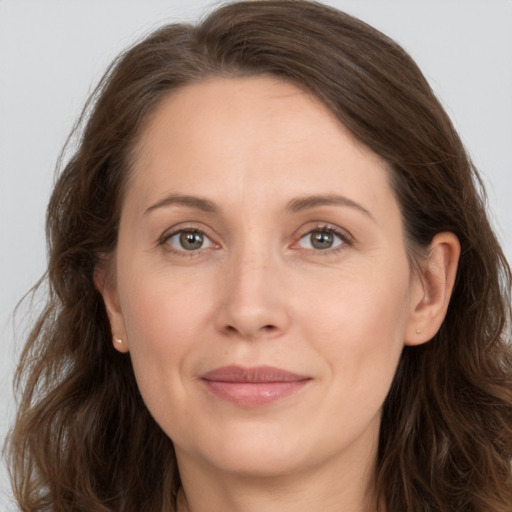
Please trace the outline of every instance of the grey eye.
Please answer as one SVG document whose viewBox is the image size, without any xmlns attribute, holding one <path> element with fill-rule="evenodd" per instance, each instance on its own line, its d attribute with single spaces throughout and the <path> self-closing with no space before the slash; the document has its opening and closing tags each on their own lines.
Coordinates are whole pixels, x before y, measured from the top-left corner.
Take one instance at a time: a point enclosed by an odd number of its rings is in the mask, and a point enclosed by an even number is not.
<svg viewBox="0 0 512 512">
<path fill-rule="evenodd" d="M 320 250 L 330 249 L 340 245 L 344 242 L 341 237 L 331 230 L 321 229 L 318 229 L 311 231 L 302 237 L 299 242 L 302 248 Z"/>
<path fill-rule="evenodd" d="M 189 230 L 182 230 L 170 236 L 167 242 L 177 250 L 193 251 L 205 248 L 211 246 L 212 244 L 211 240 L 203 233 L 199 231 Z"/>
</svg>

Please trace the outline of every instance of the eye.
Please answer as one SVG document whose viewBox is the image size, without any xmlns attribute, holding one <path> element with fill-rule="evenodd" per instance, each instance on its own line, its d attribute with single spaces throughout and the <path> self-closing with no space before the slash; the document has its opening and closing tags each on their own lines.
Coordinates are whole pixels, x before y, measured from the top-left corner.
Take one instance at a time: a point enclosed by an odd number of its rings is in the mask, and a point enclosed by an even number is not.
<svg viewBox="0 0 512 512">
<path fill-rule="evenodd" d="M 195 251 L 206 248 L 211 247 L 213 244 L 206 234 L 199 230 L 195 229 L 183 229 L 172 234 L 166 239 L 166 243 L 170 245 L 175 249 L 182 251 Z"/>
<path fill-rule="evenodd" d="M 301 248 L 317 250 L 329 250 L 341 246 L 345 241 L 344 237 L 331 228 L 318 228 L 310 231 L 300 238 L 298 244 Z"/>
</svg>

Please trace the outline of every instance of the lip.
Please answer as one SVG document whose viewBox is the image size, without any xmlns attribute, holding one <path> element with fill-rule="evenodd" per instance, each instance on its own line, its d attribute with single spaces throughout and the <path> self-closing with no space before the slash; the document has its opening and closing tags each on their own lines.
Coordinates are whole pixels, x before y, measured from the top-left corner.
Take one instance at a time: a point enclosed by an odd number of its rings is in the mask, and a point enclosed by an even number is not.
<svg viewBox="0 0 512 512">
<path fill-rule="evenodd" d="M 286 370 L 270 366 L 244 367 L 232 365 L 218 368 L 201 375 L 200 379 L 213 394 L 222 399 L 243 407 L 255 407 L 270 404 L 297 392 L 313 379 L 310 377 L 290 372 Z"/>
</svg>

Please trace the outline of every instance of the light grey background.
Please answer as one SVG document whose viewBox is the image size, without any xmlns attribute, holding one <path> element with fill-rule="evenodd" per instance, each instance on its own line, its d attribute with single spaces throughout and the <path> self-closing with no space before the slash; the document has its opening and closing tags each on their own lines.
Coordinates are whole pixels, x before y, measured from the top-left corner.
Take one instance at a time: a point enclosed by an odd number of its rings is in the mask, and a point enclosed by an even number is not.
<svg viewBox="0 0 512 512">
<path fill-rule="evenodd" d="M 53 178 L 53 170 L 60 150 L 88 94 L 110 61 L 124 48 L 141 35 L 166 22 L 192 20 L 221 2 L 206 0 L 0 0 L 0 348 L 0 440 L 4 437 L 12 421 L 15 407 L 11 389 L 15 360 L 22 346 L 23 328 L 27 323 L 22 309 L 15 329 L 12 311 L 16 303 L 45 270 L 44 212 Z M 474 160 L 484 176 L 497 230 L 503 242 L 508 258 L 512 260 L 512 154 L 512 0 L 331 0 L 326 2 L 357 16 L 375 26 L 401 43 L 417 61 L 451 116 Z M 10 500 L 6 472 L 3 465 L 0 472 L 0 511 L 15 510 Z"/>
</svg>

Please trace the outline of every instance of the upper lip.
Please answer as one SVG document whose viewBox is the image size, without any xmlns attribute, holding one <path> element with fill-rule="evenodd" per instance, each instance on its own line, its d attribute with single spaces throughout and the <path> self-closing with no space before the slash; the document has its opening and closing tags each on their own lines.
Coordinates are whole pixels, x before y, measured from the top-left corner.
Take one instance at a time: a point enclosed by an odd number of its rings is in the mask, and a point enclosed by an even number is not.
<svg viewBox="0 0 512 512">
<path fill-rule="evenodd" d="M 280 368 L 269 366 L 245 367 L 234 365 L 230 365 L 214 369 L 201 375 L 201 379 L 209 381 L 241 383 L 261 383 L 284 382 L 293 382 L 309 380 L 310 377 L 291 372 Z"/>
</svg>

